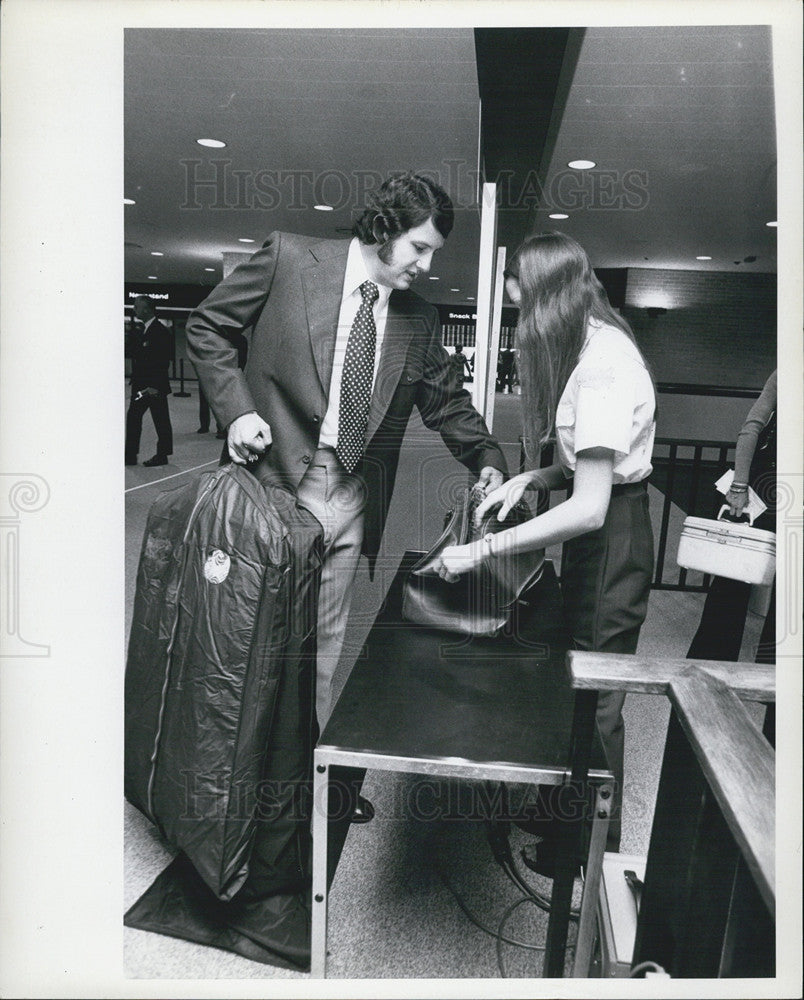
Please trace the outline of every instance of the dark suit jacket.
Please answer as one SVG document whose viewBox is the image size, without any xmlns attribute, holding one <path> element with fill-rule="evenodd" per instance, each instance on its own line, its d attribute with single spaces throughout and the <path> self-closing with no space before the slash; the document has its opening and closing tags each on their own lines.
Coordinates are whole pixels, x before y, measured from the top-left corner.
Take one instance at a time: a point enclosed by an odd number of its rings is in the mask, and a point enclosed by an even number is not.
<svg viewBox="0 0 804 1000">
<path fill-rule="evenodd" d="M 317 447 L 321 425 L 326 411 L 349 240 L 321 240 L 276 231 L 250 259 L 236 268 L 189 317 L 186 326 L 188 353 L 216 416 L 226 425 L 245 412 L 256 411 L 271 427 L 273 441 L 265 460 L 296 489 Z M 437 310 L 413 292 L 394 290 L 390 297 L 382 351 L 369 412 L 365 456 L 358 471 L 367 483 L 364 548 L 371 561 L 377 552 L 393 489 L 401 441 L 414 404 L 427 427 L 438 430 L 452 454 L 475 473 L 489 465 L 507 474 L 506 460 L 465 391 L 458 388 L 442 343 Z M 246 371 L 239 371 L 233 337 L 247 326 L 253 326 Z"/>
<path fill-rule="evenodd" d="M 141 328 L 134 330 L 129 341 L 129 349 L 132 363 L 131 378 L 131 387 L 134 392 L 147 388 L 153 388 L 166 395 L 171 393 L 168 371 L 174 352 L 172 332 L 155 318 L 146 331 Z"/>
</svg>

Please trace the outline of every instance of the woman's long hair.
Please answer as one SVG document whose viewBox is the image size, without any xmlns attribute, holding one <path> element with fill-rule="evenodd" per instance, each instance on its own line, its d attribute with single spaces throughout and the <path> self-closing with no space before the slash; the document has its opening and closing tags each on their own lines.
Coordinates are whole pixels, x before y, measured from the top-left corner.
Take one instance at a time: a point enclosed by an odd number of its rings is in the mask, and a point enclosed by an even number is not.
<svg viewBox="0 0 804 1000">
<path fill-rule="evenodd" d="M 589 318 L 620 328 L 636 346 L 634 334 L 627 322 L 612 309 L 604 289 L 596 277 L 584 250 L 574 239 L 560 232 L 547 232 L 527 238 L 516 250 L 506 267 L 506 275 L 517 278 L 521 293 L 520 311 L 516 331 L 516 342 L 519 353 L 518 361 L 523 392 L 526 453 L 533 460 L 554 430 L 557 404 L 584 346 Z"/>
</svg>

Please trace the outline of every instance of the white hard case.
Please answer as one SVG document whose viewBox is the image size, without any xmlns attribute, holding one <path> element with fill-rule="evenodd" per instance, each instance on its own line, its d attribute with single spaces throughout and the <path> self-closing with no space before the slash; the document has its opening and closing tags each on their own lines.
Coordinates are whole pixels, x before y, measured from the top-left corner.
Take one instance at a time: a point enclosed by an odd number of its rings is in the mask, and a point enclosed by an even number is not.
<svg viewBox="0 0 804 1000">
<path fill-rule="evenodd" d="M 766 586 L 772 583 L 775 572 L 775 558 L 776 538 L 773 532 L 763 530 L 741 523 L 687 516 L 684 521 L 680 539 L 677 560 L 679 566 L 713 575 Z"/>
<path fill-rule="evenodd" d="M 645 879 L 646 857 L 604 853 L 601 882 L 597 909 L 598 927 L 598 950 L 596 967 L 591 971 L 604 979 L 630 977 L 638 916 L 638 906 L 624 876 L 626 870 L 632 870 L 641 882 Z"/>
</svg>

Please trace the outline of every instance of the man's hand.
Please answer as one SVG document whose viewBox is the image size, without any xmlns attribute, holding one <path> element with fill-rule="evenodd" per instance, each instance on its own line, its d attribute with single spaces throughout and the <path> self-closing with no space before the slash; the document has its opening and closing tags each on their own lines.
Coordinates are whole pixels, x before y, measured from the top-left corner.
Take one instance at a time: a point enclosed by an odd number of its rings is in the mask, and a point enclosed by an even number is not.
<svg viewBox="0 0 804 1000">
<path fill-rule="evenodd" d="M 248 462 L 255 461 L 268 447 L 272 441 L 272 437 L 269 425 L 255 412 L 242 414 L 229 425 L 227 436 L 227 443 L 230 456 L 235 463 L 244 465 Z"/>
<path fill-rule="evenodd" d="M 487 466 L 481 470 L 476 486 L 482 487 L 485 495 L 502 485 L 504 478 L 503 473 L 499 470 L 493 467 Z"/>
</svg>

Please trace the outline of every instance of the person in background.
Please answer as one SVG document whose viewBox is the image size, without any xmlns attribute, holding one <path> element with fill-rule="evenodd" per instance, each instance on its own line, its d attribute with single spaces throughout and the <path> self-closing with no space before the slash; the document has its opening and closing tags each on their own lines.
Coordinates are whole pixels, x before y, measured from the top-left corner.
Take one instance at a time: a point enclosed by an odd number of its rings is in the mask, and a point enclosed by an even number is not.
<svg viewBox="0 0 804 1000">
<path fill-rule="evenodd" d="M 507 294 L 520 309 L 516 337 L 524 398 L 523 411 L 529 455 L 537 457 L 543 444 L 554 434 L 558 461 L 550 467 L 526 471 L 487 495 L 477 508 L 477 519 L 496 506 L 502 521 L 528 488 L 565 489 L 572 479 L 572 496 L 526 522 L 468 545 L 445 548 L 439 575 L 450 582 L 482 562 L 562 542 L 561 587 L 565 617 L 573 649 L 634 654 L 647 609 L 653 566 L 653 535 L 648 509 L 647 478 L 651 474 L 656 404 L 653 380 L 628 324 L 612 309 L 582 247 L 570 237 L 554 231 L 530 237 L 515 252 L 505 272 Z M 607 850 L 619 850 L 624 763 L 623 693 L 599 692 L 597 724 L 616 783 Z M 540 825 L 541 840 L 527 849 L 524 860 L 533 870 L 552 876 L 560 821 L 553 819 Z"/>
<path fill-rule="evenodd" d="M 174 351 L 172 332 L 157 319 L 156 310 L 150 298 L 143 295 L 135 298 L 133 308 L 135 318 L 141 326 L 136 327 L 129 338 L 129 352 L 132 364 L 130 383 L 131 396 L 126 418 L 125 463 L 128 466 L 137 464 L 144 413 L 150 410 L 157 436 L 157 450 L 155 455 L 141 464 L 148 467 L 166 465 L 173 450 L 172 428 L 167 398 L 171 393 L 169 367 Z"/>
<path fill-rule="evenodd" d="M 750 409 L 737 437 L 733 480 L 724 500 L 733 518 L 742 518 L 748 499 L 749 484 L 768 507 L 754 522 L 753 527 L 775 532 L 776 497 L 776 440 L 777 374 L 775 370 L 767 380 L 760 395 Z M 739 580 L 715 577 L 710 584 L 699 625 L 688 651 L 687 658 L 735 661 L 739 658 L 751 591 L 751 585 Z M 775 582 L 771 593 L 770 606 L 763 625 L 755 662 L 775 663 Z"/>
<path fill-rule="evenodd" d="M 331 712 L 332 681 L 343 643 L 354 580 L 362 550 L 373 569 L 390 502 L 404 430 L 415 405 L 427 427 L 438 431 L 454 457 L 471 469 L 484 489 L 501 485 L 507 472 L 506 460 L 465 391 L 456 385 L 442 340 L 437 310 L 410 289 L 417 277 L 429 271 L 432 260 L 451 232 L 455 211 L 445 191 L 425 177 L 408 173 L 391 176 L 375 193 L 354 226 L 351 242 L 274 232 L 259 251 L 233 271 L 189 317 L 186 327 L 188 351 L 213 410 L 226 425 L 228 455 L 238 464 L 266 462 L 297 493 L 298 501 L 324 526 L 324 554 L 317 618 L 316 715 L 322 730 Z M 253 324 L 246 371 L 238 369 L 234 336 Z M 374 813 L 370 803 L 361 798 L 352 821 L 365 822 Z"/>
<path fill-rule="evenodd" d="M 513 349 L 502 349 L 499 353 L 497 375 L 497 391 L 505 393 L 513 391 L 513 381 L 515 358 Z"/>
<path fill-rule="evenodd" d="M 202 389 L 199 386 L 199 426 L 196 433 L 201 434 L 209 433 L 210 427 L 210 410 L 209 403 Z M 225 431 L 220 423 L 216 420 L 216 437 L 223 440 L 226 436 Z"/>
<path fill-rule="evenodd" d="M 463 345 L 457 344 L 455 348 L 455 352 L 450 357 L 450 362 L 453 368 L 458 388 L 462 388 L 466 375 L 472 378 L 472 370 L 467 357 L 463 352 Z"/>
</svg>

